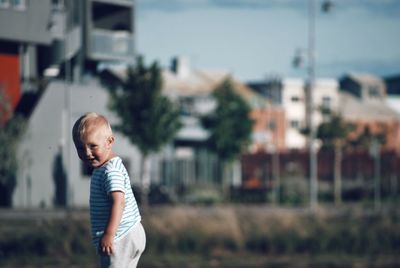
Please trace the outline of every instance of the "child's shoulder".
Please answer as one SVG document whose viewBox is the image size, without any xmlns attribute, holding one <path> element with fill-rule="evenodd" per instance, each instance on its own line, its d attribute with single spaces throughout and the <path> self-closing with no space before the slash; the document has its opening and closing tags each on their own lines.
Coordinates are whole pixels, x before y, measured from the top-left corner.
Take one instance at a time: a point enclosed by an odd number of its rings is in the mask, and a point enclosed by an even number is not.
<svg viewBox="0 0 400 268">
<path fill-rule="evenodd" d="M 117 169 L 118 170 L 122 168 L 123 166 L 122 159 L 118 156 L 116 156 L 112 158 L 106 163 L 105 168 L 107 170 L 113 170 Z"/>
</svg>

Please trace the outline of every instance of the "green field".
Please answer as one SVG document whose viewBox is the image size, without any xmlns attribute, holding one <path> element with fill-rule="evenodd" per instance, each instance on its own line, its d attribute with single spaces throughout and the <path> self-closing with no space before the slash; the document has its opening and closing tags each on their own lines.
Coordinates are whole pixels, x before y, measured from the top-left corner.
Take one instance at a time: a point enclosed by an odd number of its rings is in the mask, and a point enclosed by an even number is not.
<svg viewBox="0 0 400 268">
<path fill-rule="evenodd" d="M 266 206 L 220 205 L 218 206 L 175 206 L 151 207 L 142 211 L 147 237 L 147 249 L 141 260 L 139 267 L 321 267 L 400 267 L 400 212 L 397 208 L 377 211 L 355 207 L 338 210 L 332 207 L 325 207 L 315 212 L 299 208 L 275 208 Z M 0 240 L 0 267 L 95 267 L 95 255 L 90 241 L 88 211 L 1 211 Z"/>
</svg>

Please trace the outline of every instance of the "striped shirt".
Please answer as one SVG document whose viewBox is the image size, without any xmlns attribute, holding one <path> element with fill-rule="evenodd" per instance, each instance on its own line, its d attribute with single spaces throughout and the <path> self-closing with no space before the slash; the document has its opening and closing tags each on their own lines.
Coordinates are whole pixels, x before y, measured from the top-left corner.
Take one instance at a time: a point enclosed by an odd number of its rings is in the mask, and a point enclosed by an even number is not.
<svg viewBox="0 0 400 268">
<path fill-rule="evenodd" d="M 92 241 L 97 246 L 101 238 L 107 225 L 112 204 L 110 194 L 114 191 L 122 191 L 125 195 L 125 205 L 119 226 L 118 226 L 114 241 L 118 241 L 125 236 L 133 226 L 140 222 L 141 216 L 134 196 L 132 190 L 128 173 L 120 157 L 114 157 L 101 167 L 94 169 L 91 177 L 90 192 L 90 212 Z"/>
</svg>

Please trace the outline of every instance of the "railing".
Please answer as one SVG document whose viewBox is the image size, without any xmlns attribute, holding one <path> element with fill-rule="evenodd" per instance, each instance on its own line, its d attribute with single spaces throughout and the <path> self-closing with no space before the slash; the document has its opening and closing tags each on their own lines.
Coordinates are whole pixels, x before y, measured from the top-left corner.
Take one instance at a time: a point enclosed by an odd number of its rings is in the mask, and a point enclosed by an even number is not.
<svg viewBox="0 0 400 268">
<path fill-rule="evenodd" d="M 92 58 L 97 59 L 122 60 L 126 61 L 132 59 L 134 52 L 134 43 L 133 34 L 123 31 L 114 31 L 96 30 L 92 30 L 90 36 L 89 49 L 89 53 Z"/>
</svg>

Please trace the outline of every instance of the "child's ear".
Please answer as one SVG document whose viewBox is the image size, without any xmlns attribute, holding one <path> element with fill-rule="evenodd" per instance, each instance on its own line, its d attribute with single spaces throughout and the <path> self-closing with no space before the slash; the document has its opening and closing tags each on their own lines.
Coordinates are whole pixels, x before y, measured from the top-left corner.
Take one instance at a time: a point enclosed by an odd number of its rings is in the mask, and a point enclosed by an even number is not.
<svg viewBox="0 0 400 268">
<path fill-rule="evenodd" d="M 107 144 L 108 146 L 112 146 L 115 140 L 114 136 L 111 136 L 107 138 Z"/>
</svg>

